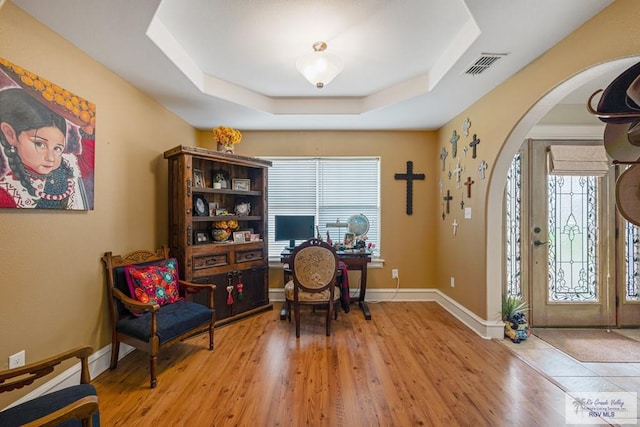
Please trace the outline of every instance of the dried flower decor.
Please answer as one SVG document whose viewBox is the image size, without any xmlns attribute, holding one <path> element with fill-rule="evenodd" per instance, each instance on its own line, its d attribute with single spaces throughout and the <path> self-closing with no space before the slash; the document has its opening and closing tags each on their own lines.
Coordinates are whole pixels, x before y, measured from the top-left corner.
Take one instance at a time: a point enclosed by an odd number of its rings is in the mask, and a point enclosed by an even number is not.
<svg viewBox="0 0 640 427">
<path fill-rule="evenodd" d="M 241 142 L 242 136 L 241 132 L 232 128 L 223 126 L 217 126 L 213 131 L 213 141 L 219 144 L 226 146 L 237 144 Z"/>
</svg>

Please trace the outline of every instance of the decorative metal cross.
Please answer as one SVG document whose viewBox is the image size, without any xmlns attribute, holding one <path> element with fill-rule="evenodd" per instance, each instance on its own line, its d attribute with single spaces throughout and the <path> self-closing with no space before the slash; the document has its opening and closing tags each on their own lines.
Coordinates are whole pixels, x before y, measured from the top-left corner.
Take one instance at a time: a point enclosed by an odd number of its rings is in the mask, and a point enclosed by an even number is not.
<svg viewBox="0 0 640 427">
<path fill-rule="evenodd" d="M 472 149 L 472 158 L 476 159 L 476 153 L 477 145 L 480 144 L 480 139 L 478 139 L 476 133 L 475 135 L 474 133 L 472 142 L 469 143 L 469 145 Z"/>
<path fill-rule="evenodd" d="M 472 185 L 476 182 L 472 180 L 471 177 L 468 177 L 466 183 L 465 181 L 464 185 L 467 186 L 467 197 L 470 198 L 471 198 L 471 185 Z"/>
<path fill-rule="evenodd" d="M 445 171 L 445 162 L 446 158 L 448 155 L 448 153 L 445 147 L 443 147 L 440 154 L 439 158 L 441 159 L 442 163 L 442 171 Z"/>
<path fill-rule="evenodd" d="M 481 179 L 485 179 L 485 172 L 488 167 L 488 166 L 487 162 L 483 160 L 479 165 L 478 167 L 478 171 L 480 172 Z"/>
<path fill-rule="evenodd" d="M 460 205 L 461 209 L 464 209 L 464 201 L 462 196 L 461 198 Z"/>
<path fill-rule="evenodd" d="M 457 143 L 460 137 L 458 135 L 456 130 L 454 130 L 452 134 L 452 136 L 449 142 L 452 144 L 452 158 L 456 158 L 457 154 Z"/>
<path fill-rule="evenodd" d="M 406 215 L 412 215 L 413 211 L 413 180 L 425 180 L 425 174 L 413 174 L 413 161 L 407 161 L 407 172 L 403 174 L 397 173 L 394 176 L 396 180 L 406 180 Z"/>
<path fill-rule="evenodd" d="M 469 118 L 466 118 L 463 123 L 462 127 L 464 136 L 468 136 L 469 134 L 469 130 L 471 126 L 471 122 Z"/>
<path fill-rule="evenodd" d="M 462 165 L 461 167 L 460 160 L 458 160 L 456 166 L 456 167 L 453 171 L 456 177 L 456 182 L 458 183 L 458 187 L 461 180 L 461 173 L 462 173 L 464 169 Z"/>
<path fill-rule="evenodd" d="M 458 224 L 456 219 L 454 219 L 452 223 L 453 233 L 454 237 L 457 233 Z"/>
<path fill-rule="evenodd" d="M 445 200 L 446 206 L 446 213 L 449 214 L 450 212 L 450 207 L 449 203 L 453 198 L 450 194 L 450 190 L 447 190 L 447 195 L 443 197 L 444 202 Z"/>
</svg>

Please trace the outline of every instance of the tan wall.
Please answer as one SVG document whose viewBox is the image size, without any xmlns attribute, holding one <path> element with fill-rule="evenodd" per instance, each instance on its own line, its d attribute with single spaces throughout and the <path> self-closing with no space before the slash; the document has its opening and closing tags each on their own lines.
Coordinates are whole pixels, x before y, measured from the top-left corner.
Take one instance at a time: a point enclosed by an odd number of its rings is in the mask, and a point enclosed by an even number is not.
<svg viewBox="0 0 640 427">
<path fill-rule="evenodd" d="M 498 232 L 502 226 L 500 208 L 506 173 L 505 164 L 512 159 L 521 140 L 513 141 L 505 148 L 505 143 L 516 125 L 541 98 L 560 84 L 575 75 L 594 66 L 617 58 L 640 55 L 640 38 L 637 31 L 640 14 L 640 2 L 633 0 L 618 0 L 610 6 L 529 65 L 440 129 L 438 150 L 445 145 L 450 150 L 449 140 L 454 129 L 460 129 L 463 120 L 468 117 L 472 122 L 471 133 L 477 133 L 481 140 L 478 159 L 468 161 L 467 169 L 473 172 L 482 158 L 489 163 L 489 178 L 478 185 L 477 172 L 473 189 L 474 219 L 468 223 L 464 221 L 456 237 L 452 237 L 449 219 L 438 224 L 436 283 L 441 290 L 484 319 L 495 320 L 499 312 L 499 290 L 502 285 L 499 261 L 502 255 Z M 456 288 L 448 287 L 449 276 L 456 274 Z M 487 191 L 489 185 L 493 185 L 491 199 Z M 495 173 L 493 168 L 497 164 L 502 166 Z"/>
<path fill-rule="evenodd" d="M 382 246 L 381 256 L 385 261 L 383 269 L 369 269 L 367 288 L 394 288 L 397 282 L 391 278 L 391 268 L 399 269 L 400 288 L 432 288 L 435 271 L 435 261 L 434 244 L 437 200 L 435 194 L 437 189 L 432 159 L 436 156 L 436 132 L 376 132 L 296 131 L 292 132 L 256 131 L 246 131 L 240 144 L 236 146 L 236 154 L 252 156 L 344 156 L 366 155 L 381 156 L 381 242 L 373 242 Z M 405 173 L 408 159 L 414 162 L 414 173 L 426 173 L 425 181 L 414 181 L 413 216 L 406 215 L 406 181 L 394 180 L 394 173 Z M 270 273 L 270 288 L 282 288 L 282 270 L 272 269 Z M 199 136 L 199 146 L 215 150 L 210 131 L 202 131 Z M 358 277 L 356 273 L 350 283 L 357 283 Z"/>
<path fill-rule="evenodd" d="M 97 104 L 95 184 L 95 211 L 69 212 L 38 210 L 0 210 L 0 280 L 3 296 L 0 301 L 0 369 L 6 369 L 9 355 L 25 349 L 28 363 L 81 344 L 90 344 L 97 350 L 110 343 L 106 309 L 104 277 L 100 257 L 108 250 L 120 253 L 139 248 L 154 247 L 167 242 L 167 169 L 162 152 L 178 144 L 195 145 L 195 132 L 192 127 L 33 19 L 8 1 L 0 10 L 0 56 L 33 72 Z M 0 408 L 19 397 L 24 391 L 0 394 Z"/>
</svg>

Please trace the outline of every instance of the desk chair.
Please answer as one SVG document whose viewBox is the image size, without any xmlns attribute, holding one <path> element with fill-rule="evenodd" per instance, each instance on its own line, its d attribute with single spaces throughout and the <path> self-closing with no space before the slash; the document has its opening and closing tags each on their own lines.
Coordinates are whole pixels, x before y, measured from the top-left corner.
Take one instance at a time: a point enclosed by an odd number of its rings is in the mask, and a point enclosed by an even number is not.
<svg viewBox="0 0 640 427">
<path fill-rule="evenodd" d="M 315 239 L 310 239 L 295 248 L 289 259 L 290 268 L 292 273 L 292 279 L 284 286 L 285 297 L 289 310 L 289 320 L 291 319 L 290 310 L 293 305 L 295 319 L 296 337 L 300 337 L 300 305 L 309 305 L 313 306 L 322 305 L 327 306 L 326 335 L 330 337 L 332 313 L 337 320 L 337 311 L 340 300 L 340 289 L 335 286 L 338 269 L 339 259 L 334 248 L 321 240 Z"/>
</svg>

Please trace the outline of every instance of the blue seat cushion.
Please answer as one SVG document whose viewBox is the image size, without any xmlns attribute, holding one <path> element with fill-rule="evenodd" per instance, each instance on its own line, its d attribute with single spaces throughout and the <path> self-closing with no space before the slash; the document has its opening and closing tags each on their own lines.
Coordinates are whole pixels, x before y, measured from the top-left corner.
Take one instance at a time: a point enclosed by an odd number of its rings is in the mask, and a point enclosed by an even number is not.
<svg viewBox="0 0 640 427">
<path fill-rule="evenodd" d="M 183 300 L 162 306 L 157 313 L 157 331 L 160 345 L 161 345 L 211 320 L 212 310 L 203 305 Z M 138 317 L 132 315 L 121 319 L 117 322 L 116 329 L 117 331 L 126 335 L 131 336 L 146 342 L 150 341 L 151 321 L 151 313 L 148 312 Z"/>
<path fill-rule="evenodd" d="M 86 396 L 96 396 L 97 392 L 92 384 L 80 384 L 47 394 L 10 408 L 0 412 L 0 426 L 7 427 L 19 426 L 28 423 L 45 416 L 70 404 Z M 59 425 L 69 427 L 82 425 L 81 420 L 70 420 Z M 93 426 L 100 426 L 99 412 L 96 412 L 93 416 Z"/>
</svg>

